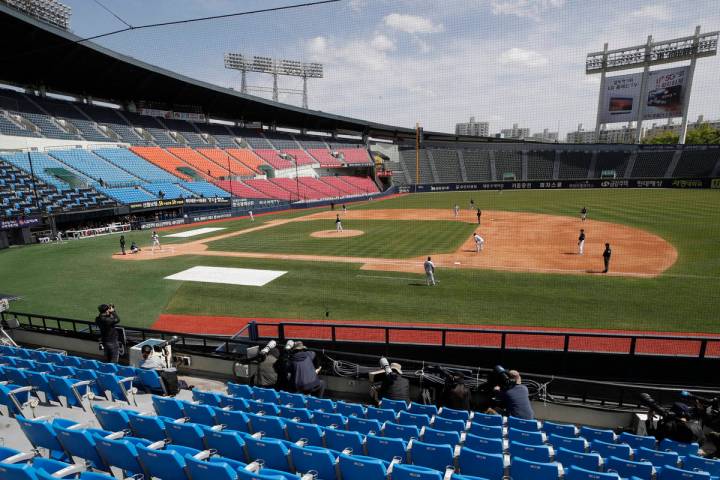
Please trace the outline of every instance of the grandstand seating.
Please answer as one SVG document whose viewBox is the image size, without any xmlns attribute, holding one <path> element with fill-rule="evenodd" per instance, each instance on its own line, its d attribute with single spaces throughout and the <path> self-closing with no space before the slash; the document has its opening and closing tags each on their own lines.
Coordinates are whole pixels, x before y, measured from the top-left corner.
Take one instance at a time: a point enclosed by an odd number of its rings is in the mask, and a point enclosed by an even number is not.
<svg viewBox="0 0 720 480">
<path fill-rule="evenodd" d="M 633 178 L 659 178 L 664 177 L 667 170 L 672 160 L 675 153 L 674 151 L 640 151 L 637 156 L 630 177 Z"/>
<path fill-rule="evenodd" d="M 299 166 L 310 165 L 314 165 L 318 163 L 316 160 L 311 157 L 303 150 L 295 148 L 297 149 L 284 149 L 283 152 L 291 156 L 294 162 Z"/>
<path fill-rule="evenodd" d="M 221 197 L 225 198 L 230 197 L 229 193 L 221 188 L 220 188 L 215 185 L 208 182 L 200 181 L 195 181 L 191 182 L 186 182 L 182 184 L 182 187 L 202 197 Z"/>
<path fill-rule="evenodd" d="M 680 178 L 689 177 L 706 177 L 712 174 L 716 165 L 720 159 L 720 151 L 716 150 L 684 150 L 681 156 L 673 175 Z"/>
<path fill-rule="evenodd" d="M 253 149 L 272 149 L 272 145 L 263 134 L 261 131 L 253 130 L 253 129 L 228 126 L 228 130 L 236 137 L 240 138 Z"/>
<path fill-rule="evenodd" d="M 4 154 L 1 158 L 28 173 L 34 173 L 35 177 L 45 182 L 58 188 L 67 188 L 72 185 L 80 185 L 85 186 L 94 182 L 94 180 L 52 157 L 46 153 L 38 152 Z M 32 160 L 32 169 L 30 164 Z"/>
<path fill-rule="evenodd" d="M 592 153 L 569 151 L 560 153 L 560 162 L 558 179 L 584 179 L 588 177 Z"/>
<path fill-rule="evenodd" d="M 298 144 L 292 137 L 289 133 L 279 132 L 264 132 L 264 137 L 272 144 L 274 148 L 279 150 L 296 149 L 298 148 Z"/>
<path fill-rule="evenodd" d="M 38 137 L 41 135 L 36 132 L 22 127 L 18 125 L 10 118 L 10 114 L 3 110 L 0 110 L 0 134 L 5 135 L 13 136 L 30 137 Z"/>
<path fill-rule="evenodd" d="M 225 168 L 225 171 L 229 170 L 233 176 L 246 177 L 250 177 L 254 176 L 255 172 L 226 152 L 220 149 L 214 148 L 200 148 L 196 150 L 201 154 L 221 167 Z"/>
<path fill-rule="evenodd" d="M 95 154 L 126 171 L 131 172 L 137 177 L 145 182 L 154 183 L 175 183 L 181 180 L 177 176 L 173 175 L 138 156 L 133 151 L 123 148 L 102 148 L 93 150 Z"/>
<path fill-rule="evenodd" d="M 266 163 L 252 151 L 248 149 L 236 148 L 227 148 L 225 151 L 233 157 L 251 170 L 256 173 L 264 173 L 258 168 Z"/>
<path fill-rule="evenodd" d="M 405 170 L 410 174 L 411 179 L 415 180 L 417 171 L 416 166 L 416 154 L 415 150 L 400 150 L 400 162 Z M 420 183 L 435 183 L 427 153 L 422 149 L 419 156 L 420 172 L 419 179 Z"/>
<path fill-rule="evenodd" d="M 79 149 L 55 150 L 49 151 L 49 154 L 75 170 L 94 180 L 93 183 L 102 184 L 106 186 L 125 186 L 135 184 L 139 182 L 139 178 L 120 168 L 106 161 L 98 156 L 87 150 Z"/>
<path fill-rule="evenodd" d="M 269 181 L 283 189 L 291 193 L 291 199 L 295 200 L 299 199 L 304 200 L 316 200 L 325 197 L 322 193 L 318 192 L 307 186 L 304 182 L 300 182 L 299 179 L 292 178 L 274 178 Z"/>
<path fill-rule="evenodd" d="M 146 147 L 138 146 L 129 148 L 132 152 L 174 175 L 186 180 L 191 180 L 202 179 L 205 177 L 198 171 L 168 152 L 158 147 Z"/>
<path fill-rule="evenodd" d="M 140 202 L 152 201 L 157 199 L 157 197 L 146 190 L 138 186 L 132 187 L 119 187 L 109 188 L 96 185 L 95 188 L 106 195 L 115 199 L 119 202 L 125 204 Z"/>
<path fill-rule="evenodd" d="M 598 152 L 595 170 L 592 174 L 593 178 L 600 178 L 603 171 L 615 171 L 616 177 L 619 178 L 624 178 L 629 160 L 629 152 Z"/>
<path fill-rule="evenodd" d="M 330 151 L 325 148 L 310 148 L 306 150 L 312 157 L 316 159 L 320 166 L 330 168 L 343 166 L 343 162 L 332 155 Z"/>
<path fill-rule="evenodd" d="M 246 180 L 244 183 L 253 189 L 263 193 L 269 197 L 288 201 L 297 200 L 297 193 L 293 194 L 286 190 L 267 180 L 257 179 L 253 179 L 251 180 Z"/>
<path fill-rule="evenodd" d="M 490 160 L 488 152 L 479 150 L 462 150 L 462 155 L 467 175 L 467 180 L 471 182 L 483 181 L 487 181 L 491 180 Z"/>
<path fill-rule="evenodd" d="M 527 180 L 545 180 L 553 178 L 553 168 L 555 157 L 555 151 L 528 151 L 527 168 Z"/>
<path fill-rule="evenodd" d="M 227 393 L 193 390 L 192 401 L 153 395 L 152 403 L 157 415 L 142 413 L 119 404 L 108 407 L 95 404 L 91 409 L 102 428 L 92 428 L 57 416 L 32 419 L 22 414 L 31 397 L 19 390 L 5 399 L 14 399 L 18 425 L 36 451 L 21 456 L 22 451 L 0 447 L 0 474 L 13 471 L 13 466 L 32 471 L 50 465 L 68 467 L 72 458 L 84 460 L 74 465 L 80 470 L 90 467 L 99 472 L 110 472 L 111 468 L 123 469 L 125 475 L 142 474 L 164 479 L 195 480 L 206 473 L 214 479 L 259 478 L 270 480 L 317 471 L 318 478 L 372 480 L 386 480 L 392 462 L 392 478 L 439 480 L 452 474 L 452 480 L 501 479 L 509 474 L 512 479 L 559 479 L 606 480 L 631 477 L 648 480 L 655 479 L 708 479 L 720 470 L 720 461 L 697 457 L 698 444 L 680 444 L 664 441 L 654 450 L 655 439 L 594 428 L 521 419 L 412 404 L 408 405 L 382 400 L 389 410 L 229 383 Z M 72 376 L 63 382 L 71 390 L 59 391 L 57 397 L 68 397 L 59 408 L 78 408 L 89 399 L 87 394 L 92 382 L 82 382 L 80 372 L 115 369 L 116 374 L 130 375 L 129 380 L 141 383 L 146 371 L 49 352 L 0 346 L 0 378 L 28 382 L 26 377 L 12 375 L 24 366 L 51 380 L 66 372 Z M 542 438 L 548 432 L 586 435 L 574 438 L 583 441 L 594 438 L 589 452 L 550 447 L 544 443 L 530 444 L 513 440 L 515 426 L 538 430 L 524 432 L 527 438 Z M 295 419 L 252 413 L 253 407 L 280 412 L 276 402 L 292 401 L 296 412 L 304 411 L 308 424 Z M 406 427 L 391 420 L 433 414 L 432 427 Z M 500 428 L 496 436 L 482 440 L 467 431 L 469 427 L 486 424 L 490 428 Z M 340 415 L 337 411 L 387 417 L 384 423 L 360 417 Z M 257 469 L 262 458 L 262 470 L 253 474 L 246 468 Z M 501 427 L 506 423 L 509 428 L 507 439 Z M 369 431 L 362 422 L 374 425 Z M 45 451 L 48 458 L 38 456 Z"/>
<path fill-rule="evenodd" d="M 462 182 L 460 161 L 458 155 L 457 150 L 451 149 L 433 149 L 429 151 L 434 162 L 438 177 L 439 183 L 449 183 Z"/>
<path fill-rule="evenodd" d="M 187 144 L 193 148 L 204 147 L 208 146 L 208 143 L 204 140 L 202 136 L 194 127 L 192 123 L 182 120 L 161 118 L 157 120 L 171 131 L 174 131 L 181 135 Z"/>
<path fill-rule="evenodd" d="M 235 196 L 241 198 L 263 199 L 274 198 L 266 194 L 250 187 L 242 182 L 238 181 L 222 180 L 217 182 L 218 186 L 226 191 L 230 192 Z"/>
<path fill-rule="evenodd" d="M 519 180 L 523 179 L 522 172 L 522 157 L 520 151 L 514 151 L 500 150 L 495 152 L 496 180 L 504 180 L 506 175 L 512 175 L 512 178 Z"/>
<path fill-rule="evenodd" d="M 192 149 L 184 147 L 169 147 L 167 151 L 180 159 L 198 171 L 211 178 L 226 178 L 229 174 L 227 166 L 221 166 Z"/>
<path fill-rule="evenodd" d="M 336 198 L 344 196 L 344 192 L 339 190 L 331 185 L 322 181 L 322 179 L 318 179 L 311 177 L 299 177 L 298 180 L 300 184 L 314 191 L 318 192 L 323 196 L 320 198 Z"/>
<path fill-rule="evenodd" d="M 338 149 L 337 152 L 342 156 L 343 162 L 349 165 L 368 165 L 373 164 L 367 150 L 364 146 L 358 146 L 355 148 L 346 148 Z"/>
<path fill-rule="evenodd" d="M 268 164 L 277 170 L 281 170 L 293 168 L 295 167 L 295 163 L 290 160 L 281 156 L 281 152 L 275 150 L 267 149 L 257 149 L 253 151 Z"/>
</svg>

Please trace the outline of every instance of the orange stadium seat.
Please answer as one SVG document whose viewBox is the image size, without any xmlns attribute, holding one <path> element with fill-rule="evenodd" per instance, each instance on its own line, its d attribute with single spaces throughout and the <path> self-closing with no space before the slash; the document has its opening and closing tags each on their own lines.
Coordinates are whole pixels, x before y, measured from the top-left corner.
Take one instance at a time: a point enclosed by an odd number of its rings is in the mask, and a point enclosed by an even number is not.
<svg viewBox="0 0 720 480">
<path fill-rule="evenodd" d="M 198 152 L 212 161 L 222 167 L 229 168 L 233 175 L 244 177 L 253 177 L 256 173 L 241 162 L 236 159 L 228 153 L 220 149 L 212 148 L 198 148 Z"/>
<path fill-rule="evenodd" d="M 201 174 L 176 157 L 159 147 L 135 146 L 130 148 L 134 153 L 169 172 L 185 180 L 197 180 L 202 178 Z"/>
<path fill-rule="evenodd" d="M 261 173 L 263 172 L 258 168 L 265 163 L 261 158 L 256 155 L 253 151 L 248 149 L 234 148 L 229 148 L 224 150 L 237 160 L 249 168 L 253 171 L 257 173 Z"/>
<path fill-rule="evenodd" d="M 227 177 L 228 173 L 227 167 L 222 167 L 214 162 L 205 157 L 194 150 L 184 147 L 169 147 L 167 150 L 171 153 L 195 168 L 204 174 L 215 179 Z"/>
</svg>

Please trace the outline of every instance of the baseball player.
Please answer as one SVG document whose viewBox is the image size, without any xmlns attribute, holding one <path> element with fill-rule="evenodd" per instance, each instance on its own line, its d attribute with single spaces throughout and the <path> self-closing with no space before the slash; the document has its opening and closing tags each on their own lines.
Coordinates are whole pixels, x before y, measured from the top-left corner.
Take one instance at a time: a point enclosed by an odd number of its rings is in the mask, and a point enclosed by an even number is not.
<svg viewBox="0 0 720 480">
<path fill-rule="evenodd" d="M 470 209 L 471 211 L 475 209 L 475 204 L 474 199 L 470 199 Z"/>
<path fill-rule="evenodd" d="M 582 256 L 584 253 L 584 246 L 586 235 L 585 237 L 584 229 L 580 229 L 580 234 L 578 238 L 578 254 Z"/>
<path fill-rule="evenodd" d="M 458 218 L 459 214 L 459 212 L 460 208 L 458 204 L 455 204 L 453 208 L 454 218 Z"/>
<path fill-rule="evenodd" d="M 605 249 L 603 253 L 604 265 L 604 271 L 601 273 L 607 273 L 609 269 L 609 265 L 612 252 L 611 249 L 609 242 L 605 244 Z"/>
<path fill-rule="evenodd" d="M 479 226 L 481 223 L 481 217 L 482 213 L 480 209 L 478 207 L 476 212 L 478 224 Z"/>
<path fill-rule="evenodd" d="M 581 221 L 585 222 L 587 215 L 587 208 L 584 206 L 581 210 Z"/>
<path fill-rule="evenodd" d="M 342 232 L 343 230 L 341 219 L 340 219 L 339 215 L 340 214 L 336 215 L 336 222 L 335 220 L 336 226 L 336 232 Z"/>
<path fill-rule="evenodd" d="M 251 222 L 254 222 L 254 217 L 253 212 L 251 209 L 249 212 L 249 215 Z"/>
<path fill-rule="evenodd" d="M 428 286 L 432 286 L 436 285 L 436 282 L 434 276 L 435 267 L 429 255 L 424 263 L 424 268 L 426 276 L 426 282 Z"/>
<path fill-rule="evenodd" d="M 151 251 L 154 252 L 156 246 L 162 252 L 162 248 L 160 244 L 159 236 L 156 231 L 153 231 L 151 238 L 152 238 L 152 244 Z"/>
<path fill-rule="evenodd" d="M 484 242 L 484 238 L 480 236 L 478 232 L 475 232 L 473 236 L 474 242 L 475 240 L 476 253 L 480 253 L 483 250 L 485 241 Z"/>
</svg>

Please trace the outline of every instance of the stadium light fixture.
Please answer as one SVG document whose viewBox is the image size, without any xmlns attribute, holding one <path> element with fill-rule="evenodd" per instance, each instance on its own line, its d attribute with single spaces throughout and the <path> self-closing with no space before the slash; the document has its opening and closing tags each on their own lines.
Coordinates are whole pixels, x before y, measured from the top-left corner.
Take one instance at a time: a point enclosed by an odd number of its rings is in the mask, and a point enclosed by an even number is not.
<svg viewBox="0 0 720 480">
<path fill-rule="evenodd" d="M 40 20 L 68 31 L 70 27 L 70 20 L 72 8 L 56 0 L 0 0 L 0 2 L 8 6 Z"/>
<path fill-rule="evenodd" d="M 282 59 L 274 59 L 269 57 L 257 56 L 250 57 L 237 53 L 225 53 L 224 58 L 225 68 L 237 70 L 241 71 L 241 92 L 246 94 L 250 87 L 247 86 L 246 77 L 247 72 L 263 73 L 273 75 L 273 100 L 278 102 L 278 95 L 280 91 L 278 88 L 278 75 L 300 77 L 303 79 L 303 87 L 302 91 L 303 103 L 303 108 L 308 108 L 307 89 L 307 78 L 324 78 L 323 65 L 319 63 L 309 63 L 292 60 Z M 283 92 L 288 93 L 301 93 L 296 90 L 285 89 Z"/>
</svg>

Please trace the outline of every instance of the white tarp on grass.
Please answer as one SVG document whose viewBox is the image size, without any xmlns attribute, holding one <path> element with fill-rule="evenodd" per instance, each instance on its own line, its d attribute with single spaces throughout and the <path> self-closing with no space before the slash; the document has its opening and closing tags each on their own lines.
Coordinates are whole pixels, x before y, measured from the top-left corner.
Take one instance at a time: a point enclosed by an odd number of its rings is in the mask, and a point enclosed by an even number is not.
<svg viewBox="0 0 720 480">
<path fill-rule="evenodd" d="M 224 228 L 219 228 L 208 227 L 204 228 L 200 228 L 172 234 L 168 235 L 165 235 L 165 237 L 169 237 L 186 238 L 213 232 L 226 229 Z"/>
<path fill-rule="evenodd" d="M 192 281 L 210 283 L 217 283 L 248 286 L 263 286 L 288 272 L 282 271 L 236 268 L 196 266 L 164 278 L 171 280 Z"/>
</svg>

